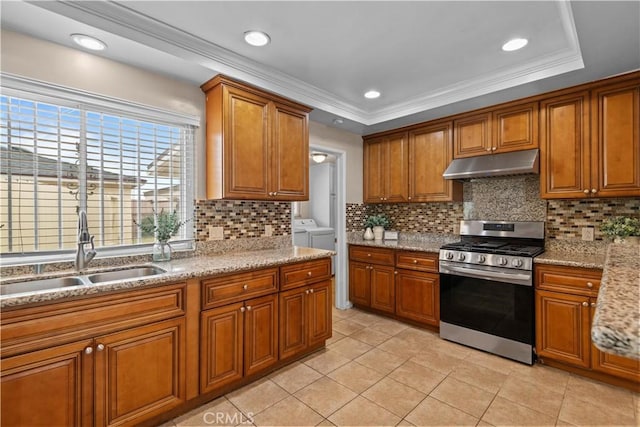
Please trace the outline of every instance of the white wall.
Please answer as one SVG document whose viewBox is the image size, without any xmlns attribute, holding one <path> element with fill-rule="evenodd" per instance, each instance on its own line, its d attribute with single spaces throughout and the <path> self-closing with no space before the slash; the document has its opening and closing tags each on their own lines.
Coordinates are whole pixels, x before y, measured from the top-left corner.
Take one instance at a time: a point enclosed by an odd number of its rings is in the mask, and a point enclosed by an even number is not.
<svg viewBox="0 0 640 427">
<path fill-rule="evenodd" d="M 204 146 L 205 124 L 205 97 L 198 85 L 147 71 L 82 51 L 59 45 L 7 30 L 2 30 L 0 51 L 1 59 L 0 69 L 5 72 L 43 81 L 136 102 L 172 111 L 195 115 L 201 117 L 201 126 L 196 135 L 196 198 L 205 198 L 204 174 L 205 166 Z M 315 122 L 310 122 L 310 144 L 335 148 L 347 152 L 347 186 L 346 203 L 362 203 L 362 138 L 358 135 L 337 129 Z"/>
<path fill-rule="evenodd" d="M 344 151 L 346 154 L 346 195 L 345 199 L 346 203 L 361 203 L 363 199 L 363 154 L 362 137 L 356 134 L 338 129 L 316 122 L 310 122 L 310 145 L 332 148 Z"/>
</svg>

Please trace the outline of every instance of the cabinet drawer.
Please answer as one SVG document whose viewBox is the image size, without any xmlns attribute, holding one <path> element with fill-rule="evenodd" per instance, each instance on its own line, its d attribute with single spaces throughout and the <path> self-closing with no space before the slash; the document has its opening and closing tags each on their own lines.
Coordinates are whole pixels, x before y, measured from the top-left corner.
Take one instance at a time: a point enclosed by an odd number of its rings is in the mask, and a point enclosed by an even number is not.
<svg viewBox="0 0 640 427">
<path fill-rule="evenodd" d="M 207 309 L 243 300 L 276 292 L 278 289 L 278 268 L 272 268 L 245 273 L 228 275 L 204 280 L 201 283 L 203 295 L 202 300 L 202 308 Z"/>
<path fill-rule="evenodd" d="M 433 253 L 417 252 L 401 251 L 396 253 L 396 267 L 406 269 L 431 272 L 438 273 L 438 254 Z"/>
<path fill-rule="evenodd" d="M 328 258 L 323 259 L 283 266 L 280 270 L 281 278 L 281 290 L 290 289 L 321 280 L 327 279 L 331 277 L 331 259 Z"/>
<path fill-rule="evenodd" d="M 602 274 L 602 270 L 581 268 L 575 267 L 549 266 L 544 266 L 536 265 L 535 284 L 536 288 L 545 290 L 556 291 L 588 296 L 597 296 L 600 284 Z"/>
<path fill-rule="evenodd" d="M 99 296 L 43 305 L 35 307 L 6 311 L 2 312 L 2 322 L 0 329 L 2 340 L 1 353 L 3 357 L 58 345 L 85 338 L 184 315 L 185 311 L 185 299 L 186 283 L 180 283 L 159 286 L 149 289 L 115 293 L 110 295 Z"/>
<path fill-rule="evenodd" d="M 350 246 L 349 256 L 351 260 L 384 265 L 394 265 L 394 253 L 392 249 L 379 248 L 364 246 Z"/>
</svg>

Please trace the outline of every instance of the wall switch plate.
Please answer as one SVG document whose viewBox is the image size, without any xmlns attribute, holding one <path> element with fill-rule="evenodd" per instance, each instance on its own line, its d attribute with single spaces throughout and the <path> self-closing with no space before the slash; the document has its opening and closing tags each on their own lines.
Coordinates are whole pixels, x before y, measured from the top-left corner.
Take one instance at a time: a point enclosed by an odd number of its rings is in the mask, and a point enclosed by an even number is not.
<svg viewBox="0 0 640 427">
<path fill-rule="evenodd" d="M 265 237 L 269 237 L 273 235 L 273 226 L 271 225 L 265 225 L 265 231 L 264 233 Z"/>
<path fill-rule="evenodd" d="M 224 236 L 223 227 L 219 227 L 209 226 L 209 240 L 223 240 Z"/>
<path fill-rule="evenodd" d="M 585 227 L 583 228 L 582 229 L 582 240 L 585 241 L 594 241 L 594 228 L 590 227 Z"/>
</svg>

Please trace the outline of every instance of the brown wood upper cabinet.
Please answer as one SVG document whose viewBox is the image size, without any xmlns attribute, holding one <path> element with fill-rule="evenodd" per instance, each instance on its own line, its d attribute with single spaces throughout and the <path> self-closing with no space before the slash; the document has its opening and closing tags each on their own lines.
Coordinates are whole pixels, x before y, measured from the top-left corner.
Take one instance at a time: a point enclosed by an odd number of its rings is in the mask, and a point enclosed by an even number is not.
<svg viewBox="0 0 640 427">
<path fill-rule="evenodd" d="M 310 108 L 223 76 L 218 75 L 201 86 L 206 95 L 206 168 L 207 198 L 214 199 L 285 200 L 308 200 L 308 115 Z"/>
<path fill-rule="evenodd" d="M 574 198 L 640 196 L 640 78 L 636 77 L 622 82 L 610 84 L 593 89 L 552 97 L 541 102 L 541 198 Z"/>
<path fill-rule="evenodd" d="M 364 198 L 366 203 L 383 203 L 406 202 L 408 198 L 408 136 L 405 131 L 366 140 L 364 146 Z"/>
<path fill-rule="evenodd" d="M 473 113 L 466 115 L 454 120 L 454 158 L 460 158 L 538 148 L 538 102 L 530 102 L 525 104 L 511 105 L 498 109 Z"/>
</svg>

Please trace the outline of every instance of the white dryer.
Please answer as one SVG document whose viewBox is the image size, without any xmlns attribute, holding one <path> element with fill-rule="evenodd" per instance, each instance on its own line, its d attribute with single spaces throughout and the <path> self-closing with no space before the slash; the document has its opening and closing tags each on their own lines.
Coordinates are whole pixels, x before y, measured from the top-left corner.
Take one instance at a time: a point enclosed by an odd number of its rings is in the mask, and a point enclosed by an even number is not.
<svg viewBox="0 0 640 427">
<path fill-rule="evenodd" d="M 295 219 L 293 228 L 294 238 L 294 245 L 335 251 L 335 229 L 328 227 L 319 227 L 314 219 Z"/>
</svg>

